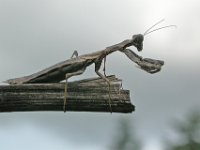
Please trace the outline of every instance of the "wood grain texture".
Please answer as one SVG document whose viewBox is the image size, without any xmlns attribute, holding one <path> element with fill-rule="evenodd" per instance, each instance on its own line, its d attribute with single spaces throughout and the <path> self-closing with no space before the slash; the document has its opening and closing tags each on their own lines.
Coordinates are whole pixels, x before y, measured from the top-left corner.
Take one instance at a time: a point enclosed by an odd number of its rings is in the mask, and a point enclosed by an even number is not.
<svg viewBox="0 0 200 150">
<path fill-rule="evenodd" d="M 0 86 L 0 112 L 7 112 L 30 111 L 63 111 L 64 93 L 64 83 L 53 83 L 51 84 L 32 84 L 10 85 L 6 85 Z M 109 93 L 108 86 L 103 79 L 99 78 L 89 78 L 91 79 L 86 79 L 78 81 L 70 82 L 68 84 L 68 94 L 66 108 L 67 111 L 80 111 L 103 112 L 110 112 L 108 103 L 109 97 Z M 128 90 L 121 89 L 121 81 L 114 76 L 109 76 L 108 78 L 111 83 L 111 87 L 110 89 L 112 110 L 113 112 L 124 113 L 130 113 L 135 110 L 135 106 L 131 103 L 130 98 L 130 94 Z"/>
</svg>

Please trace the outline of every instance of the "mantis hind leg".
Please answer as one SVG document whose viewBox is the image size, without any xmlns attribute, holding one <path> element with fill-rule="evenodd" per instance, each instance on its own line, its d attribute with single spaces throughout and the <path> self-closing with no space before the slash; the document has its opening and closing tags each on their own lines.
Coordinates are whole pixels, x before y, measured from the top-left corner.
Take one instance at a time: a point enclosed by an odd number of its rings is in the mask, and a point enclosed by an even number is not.
<svg viewBox="0 0 200 150">
<path fill-rule="evenodd" d="M 67 96 L 67 76 L 66 79 L 64 91 L 64 103 L 63 108 L 64 112 L 66 112 L 66 108 Z"/>
<path fill-rule="evenodd" d="M 100 77 L 104 80 L 105 80 L 108 85 L 109 91 L 109 101 L 108 101 L 110 112 L 112 113 L 111 99 L 110 90 L 110 81 L 105 77 L 107 76 L 102 75 L 99 71 L 99 70 L 101 66 L 102 60 L 97 60 L 95 63 L 95 71 L 99 77 Z"/>
<path fill-rule="evenodd" d="M 67 82 L 68 83 L 67 81 L 70 77 L 82 74 L 82 72 L 83 74 L 86 68 L 82 68 L 82 69 L 75 72 L 69 73 L 66 74 L 65 77 L 66 80 L 64 90 L 64 100 L 63 109 L 65 113 L 66 111 L 67 100 L 68 94 L 67 92 L 68 86 Z"/>
<path fill-rule="evenodd" d="M 72 55 L 71 58 L 73 58 L 75 56 L 76 59 L 78 56 L 78 52 L 75 50 Z"/>
</svg>

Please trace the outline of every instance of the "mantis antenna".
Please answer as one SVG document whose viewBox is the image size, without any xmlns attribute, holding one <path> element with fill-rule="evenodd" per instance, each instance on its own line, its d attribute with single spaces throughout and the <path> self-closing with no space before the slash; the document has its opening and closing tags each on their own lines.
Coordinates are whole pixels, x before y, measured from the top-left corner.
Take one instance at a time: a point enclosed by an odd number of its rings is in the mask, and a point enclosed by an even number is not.
<svg viewBox="0 0 200 150">
<path fill-rule="evenodd" d="M 156 23 L 148 29 L 145 31 L 143 35 L 146 36 L 148 34 L 161 29 L 165 28 L 174 27 L 178 27 L 175 25 L 171 25 L 165 26 L 155 29 L 151 31 L 150 30 L 157 25 L 164 21 L 164 19 L 160 20 L 160 21 Z"/>
</svg>

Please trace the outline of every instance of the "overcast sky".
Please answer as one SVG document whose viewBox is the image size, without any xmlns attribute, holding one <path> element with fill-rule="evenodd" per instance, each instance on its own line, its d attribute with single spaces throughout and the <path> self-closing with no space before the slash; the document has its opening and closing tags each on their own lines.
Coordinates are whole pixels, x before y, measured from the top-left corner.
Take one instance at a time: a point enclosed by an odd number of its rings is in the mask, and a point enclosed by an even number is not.
<svg viewBox="0 0 200 150">
<path fill-rule="evenodd" d="M 144 50 L 138 54 L 146 57 L 165 60 L 165 64 L 161 72 L 154 75 L 149 74 L 139 69 L 121 53 L 116 53 L 108 57 L 106 66 L 107 74 L 114 74 L 119 78 L 123 79 L 123 88 L 130 90 L 132 102 L 136 105 L 136 110 L 133 114 L 129 114 L 85 113 L 69 112 L 71 113 L 55 112 L 11 113 L 2 113 L 0 116 L 0 138 L 1 148 L 5 150 L 17 149 L 44 150 L 42 149 L 54 150 L 75 149 L 100 150 L 108 148 L 113 138 L 117 133 L 116 127 L 120 118 L 125 118 L 132 121 L 138 134 L 145 142 L 144 148 L 152 144 L 156 150 L 155 143 L 159 143 L 159 138 L 165 135 L 169 136 L 170 120 L 176 117 L 184 117 L 185 114 L 192 109 L 200 107 L 199 96 L 200 98 L 200 70 L 199 66 L 200 60 L 200 46 L 199 42 L 200 36 L 200 2 L 195 0 L 103 0 L 35 0 L 0 0 L 0 81 L 31 74 L 70 57 L 75 49 L 81 54 L 93 52 L 122 41 L 131 38 L 133 34 L 142 33 L 152 25 L 161 19 L 165 18 L 165 21 L 159 26 L 174 24 L 178 25 L 176 29 L 170 28 L 155 32 L 145 37 L 144 44 Z M 71 80 L 96 76 L 94 72 L 94 65 L 85 71 L 85 74 L 78 77 L 73 77 Z M 136 48 L 132 48 L 136 53 Z"/>
</svg>

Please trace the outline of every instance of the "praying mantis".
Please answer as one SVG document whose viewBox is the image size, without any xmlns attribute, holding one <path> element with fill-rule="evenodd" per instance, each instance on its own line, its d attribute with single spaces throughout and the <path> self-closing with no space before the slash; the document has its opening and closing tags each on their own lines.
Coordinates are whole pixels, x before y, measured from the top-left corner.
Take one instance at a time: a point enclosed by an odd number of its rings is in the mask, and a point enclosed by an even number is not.
<svg viewBox="0 0 200 150">
<path fill-rule="evenodd" d="M 18 78 L 10 79 L 4 82 L 11 84 L 18 84 L 41 83 L 56 83 L 61 81 L 66 80 L 65 86 L 64 97 L 64 107 L 63 105 L 64 112 L 66 111 L 67 93 L 67 82 L 70 77 L 83 74 L 87 67 L 93 64 L 95 64 L 95 71 L 97 75 L 101 78 L 105 80 L 105 81 L 108 85 L 110 91 L 110 81 L 106 78 L 105 71 L 105 60 L 108 55 L 117 51 L 119 51 L 125 54 L 128 58 L 134 62 L 142 69 L 148 72 L 149 73 L 155 73 L 160 71 L 162 66 L 164 65 L 164 61 L 147 58 L 142 58 L 142 57 L 138 55 L 130 49 L 127 48 L 131 46 L 132 46 L 136 47 L 138 51 L 142 51 L 143 50 L 143 46 L 144 36 L 145 36 L 150 33 L 163 28 L 175 26 L 173 25 L 166 26 L 152 30 L 151 29 L 158 24 L 164 20 L 161 20 L 152 26 L 143 34 L 139 34 L 133 35 L 131 39 L 128 39 L 123 41 L 119 43 L 105 48 L 105 49 L 95 52 L 88 54 L 78 56 L 78 52 L 76 51 L 75 51 L 70 59 L 63 61 L 43 70 L 38 72 L 31 75 Z M 99 71 L 103 60 L 104 58 L 104 75 Z M 109 91 L 109 100 L 108 102 L 111 113 L 113 111 L 112 110 L 110 93 Z"/>
</svg>

